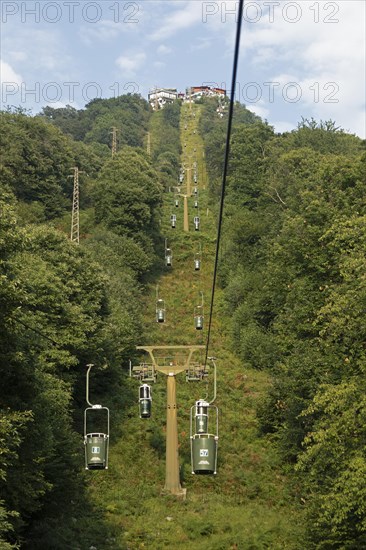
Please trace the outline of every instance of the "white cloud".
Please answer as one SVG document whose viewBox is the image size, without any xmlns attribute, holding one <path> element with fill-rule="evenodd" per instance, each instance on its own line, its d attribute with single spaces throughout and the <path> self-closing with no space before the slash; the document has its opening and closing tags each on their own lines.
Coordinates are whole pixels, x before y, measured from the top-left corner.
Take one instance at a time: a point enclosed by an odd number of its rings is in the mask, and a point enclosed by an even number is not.
<svg viewBox="0 0 366 550">
<path fill-rule="evenodd" d="M 279 133 L 290 132 L 296 128 L 297 126 L 290 122 L 279 120 L 281 121 L 277 121 L 271 122 L 271 125 L 274 126 L 275 132 Z"/>
<path fill-rule="evenodd" d="M 200 50 L 204 50 L 210 48 L 212 44 L 212 39 L 207 37 L 206 38 L 198 37 L 195 43 L 194 44 L 190 44 L 189 49 L 190 52 L 198 51 Z"/>
<path fill-rule="evenodd" d="M 171 48 L 166 46 L 163 44 L 161 44 L 157 49 L 157 53 L 163 55 L 171 54 L 172 50 Z"/>
<path fill-rule="evenodd" d="M 203 0 L 151 0 L 139 3 L 139 12 L 132 17 L 140 24 L 128 24 L 133 8 L 121 6 L 119 21 L 115 23 L 115 3 L 104 10 L 102 20 L 94 24 L 86 24 L 85 20 L 76 18 L 73 24 L 63 20 L 56 24 L 35 24 L 32 18 L 23 25 L 10 18 L 3 30 L 2 43 L 2 57 L 14 74 L 10 78 L 17 83 L 21 77 L 31 91 L 38 82 L 41 87 L 50 82 L 58 82 L 64 92 L 66 82 L 100 82 L 104 96 L 117 85 L 124 94 L 126 85 L 138 78 L 140 92 L 143 86 L 146 91 L 155 83 L 157 73 L 159 82 L 182 89 L 193 82 L 216 81 L 218 85 L 230 89 L 231 73 L 235 35 L 235 15 L 230 11 L 239 6 L 237 0 L 216 0 L 210 3 Z M 290 2 L 286 0 L 275 2 L 258 0 L 245 3 L 245 17 L 243 23 L 238 79 L 241 93 L 247 83 L 256 82 L 263 92 L 258 102 L 248 101 L 243 93 L 237 98 L 278 128 L 290 129 L 303 116 L 326 120 L 331 118 L 344 128 L 365 136 L 365 2 L 354 0 L 327 0 Z M 285 101 L 282 96 L 283 87 L 293 80 L 301 89 L 301 98 L 297 104 Z M 279 86 L 274 89 L 275 101 L 270 101 L 268 83 L 278 82 Z M 295 24 L 289 21 L 296 13 L 296 6 L 301 7 L 301 17 Z M 74 92 L 81 106 L 86 97 L 81 97 L 82 83 Z M 269 5 L 274 9 L 274 19 L 270 22 Z M 258 7 L 260 16 L 257 22 L 249 22 L 256 17 Z M 215 14 L 206 13 L 206 23 L 204 17 L 206 10 L 214 9 Z M 249 96 L 255 95 L 255 88 L 249 88 Z M 287 88 L 287 93 L 296 92 L 295 88 Z M 313 20 L 318 14 L 319 24 Z M 81 7 L 74 11 L 81 14 Z M 32 101 L 30 93 L 26 101 Z M 339 101 L 331 102 L 332 96 Z"/>
<path fill-rule="evenodd" d="M 167 66 L 166 65 L 164 62 L 157 61 L 153 63 L 153 67 L 157 69 L 161 69 Z"/>
<path fill-rule="evenodd" d="M 246 65 L 246 76 L 249 68 L 261 85 L 267 81 L 281 84 L 275 91 L 275 95 L 282 103 L 287 101 L 287 111 L 296 112 L 291 101 L 296 91 L 295 87 L 285 87 L 291 82 L 295 82 L 301 92 L 297 108 L 306 116 L 324 120 L 331 118 L 345 129 L 351 128 L 364 138 L 366 132 L 365 109 L 366 82 L 365 69 L 365 30 L 366 3 L 355 0 L 338 0 L 338 2 L 282 2 L 274 11 L 273 23 L 269 22 L 269 14 L 262 10 L 262 18 L 255 24 L 243 23 L 241 67 Z M 301 16 L 299 21 L 292 23 L 288 20 L 295 17 L 295 11 L 286 11 L 286 6 L 298 6 Z M 232 39 L 232 30 L 226 29 L 226 44 Z M 269 106 L 272 114 L 277 110 L 275 105 Z M 285 99 L 281 96 L 285 89 Z"/>
<path fill-rule="evenodd" d="M 268 116 L 270 112 L 268 108 L 265 105 L 264 101 L 260 99 L 257 103 L 248 105 L 247 108 L 252 112 L 263 119 L 267 119 Z"/>
<path fill-rule="evenodd" d="M 0 81 L 5 84 L 10 83 L 14 84 L 18 86 L 22 83 L 22 77 L 17 73 L 15 71 L 11 66 L 11 65 L 6 62 L 2 60 L 0 60 Z"/>
<path fill-rule="evenodd" d="M 163 17 L 163 21 L 156 31 L 151 34 L 149 38 L 154 41 L 163 40 L 175 35 L 178 31 L 189 28 L 201 22 L 202 20 L 202 2 L 195 0 L 187 0 L 183 7 Z"/>
<path fill-rule="evenodd" d="M 45 106 L 49 106 L 55 109 L 61 108 L 65 108 L 68 105 L 70 105 L 70 103 L 66 101 L 53 101 L 51 102 L 45 103 Z M 72 104 L 71 106 L 76 109 L 80 109 L 81 108 L 77 102 L 72 102 Z M 41 106 L 44 107 L 44 105 Z"/>
<path fill-rule="evenodd" d="M 68 43 L 64 38 L 59 29 L 50 30 L 36 27 L 25 26 L 20 28 L 20 31 L 11 33 L 4 35 L 2 47 L 7 56 L 11 57 L 11 52 L 22 52 L 26 52 L 22 59 L 19 59 L 19 63 L 22 62 L 22 69 L 25 77 L 30 81 L 36 81 L 44 79 L 51 80 L 67 80 L 74 65 L 74 60 L 75 56 L 68 52 Z"/>
<path fill-rule="evenodd" d="M 10 58 L 11 59 L 18 62 L 26 61 L 28 57 L 27 53 L 24 51 L 9 51 L 8 54 Z"/>
<path fill-rule="evenodd" d="M 131 54 L 121 56 L 116 59 L 116 63 L 118 67 L 122 70 L 125 77 L 134 76 L 137 72 L 144 64 L 147 56 L 143 51 L 139 53 Z"/>
<path fill-rule="evenodd" d="M 118 24 L 113 21 L 107 20 L 101 20 L 95 25 L 87 25 L 81 27 L 79 32 L 81 39 L 86 45 L 91 46 L 95 45 L 95 41 L 104 42 L 111 42 L 117 38 L 123 31 L 129 28 L 128 25 Z"/>
<path fill-rule="evenodd" d="M 19 91 L 21 87 L 23 80 L 22 76 L 17 73 L 10 64 L 0 59 L 0 73 L 1 95 L 1 103 L 5 104 L 12 103 L 19 103 Z"/>
</svg>

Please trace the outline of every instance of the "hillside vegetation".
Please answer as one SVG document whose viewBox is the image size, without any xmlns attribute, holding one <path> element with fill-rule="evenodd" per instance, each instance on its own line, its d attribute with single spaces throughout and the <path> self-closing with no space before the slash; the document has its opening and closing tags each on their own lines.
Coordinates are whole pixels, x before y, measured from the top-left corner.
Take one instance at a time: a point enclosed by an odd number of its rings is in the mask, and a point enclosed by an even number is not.
<svg viewBox="0 0 366 550">
<path fill-rule="evenodd" d="M 165 475 L 166 378 L 161 374 L 153 386 L 153 413 L 151 419 L 141 420 L 138 413 L 138 382 L 128 376 L 130 359 L 135 365 L 144 359 L 135 345 L 205 344 L 211 294 L 218 208 L 227 117 L 219 118 L 214 99 L 195 105 L 175 103 L 154 114 L 138 95 L 91 102 L 84 110 L 45 108 L 39 117 L 18 110 L 1 113 L 2 162 L 0 168 L 0 350 L 0 456 L 0 549 L 116 550 L 148 548 L 271 549 L 356 549 L 366 545 L 364 472 L 365 424 L 363 293 L 365 265 L 365 204 L 366 162 L 365 143 L 337 128 L 333 122 L 302 121 L 296 131 L 282 135 L 242 106 L 236 104 L 215 305 L 209 354 L 218 357 L 219 458 L 217 476 L 191 476 L 188 414 L 196 399 L 213 396 L 213 372 L 205 382 L 186 382 L 183 374 L 177 376 L 179 447 L 182 485 L 188 490 L 185 501 L 162 493 Z M 111 410 L 111 445 L 108 471 L 84 471 L 83 421 L 86 364 L 95 363 L 90 382 L 93 402 L 101 403 Z M 198 209 L 194 208 L 194 196 L 188 198 L 190 232 L 183 231 L 183 197 L 176 194 L 181 163 L 188 166 L 198 163 Z M 70 241 L 73 167 L 80 168 L 80 246 Z M 195 331 L 193 314 L 204 293 L 204 331 Z M 156 291 L 166 305 L 166 323 L 155 323 Z M 165 242 L 173 251 L 173 267 L 164 266 Z M 117 154 L 111 155 L 111 127 L 117 128 Z M 194 272 L 193 257 L 202 249 L 202 269 Z M 200 232 L 194 231 L 193 216 L 200 215 Z M 170 214 L 177 214 L 177 228 L 171 229 Z"/>
<path fill-rule="evenodd" d="M 275 136 L 272 127 L 254 119 L 249 125 L 237 124 L 233 133 L 220 274 L 226 312 L 231 314 L 230 329 L 231 347 L 245 364 L 271 374 L 272 382 L 265 400 L 258 409 L 261 431 L 271 437 L 281 453 L 283 464 L 296 473 L 308 519 L 307 548 L 360 548 L 366 545 L 364 486 L 365 455 L 364 403 L 365 335 L 363 319 L 363 274 L 365 266 L 365 203 L 366 165 L 365 142 L 337 128 L 333 122 L 301 121 L 296 132 Z M 217 162 L 208 160 L 220 155 L 221 147 L 216 135 L 223 132 L 221 123 L 212 126 L 213 110 L 207 105 L 201 128 L 211 125 L 213 129 L 205 134 L 209 173 L 214 183 L 219 177 Z"/>
<path fill-rule="evenodd" d="M 91 478 L 91 498 L 107 510 L 107 518 L 114 532 L 115 548 L 183 548 L 237 548 L 302 548 L 301 505 L 293 503 L 290 488 L 284 477 L 276 450 L 267 437 L 259 437 L 256 404 L 262 400 L 269 383 L 267 375 L 245 366 L 229 352 L 227 325 L 230 319 L 224 314 L 222 298 L 219 294 L 213 326 L 211 351 L 218 359 L 218 396 L 216 403 L 220 412 L 218 475 L 206 477 L 191 476 L 189 422 L 190 409 L 196 400 L 213 394 L 213 371 L 206 382 L 186 382 L 184 374 L 177 375 L 178 426 L 182 484 L 187 490 L 186 500 L 163 494 L 165 470 L 166 376 L 159 374 L 157 383 L 152 385 L 153 407 L 152 419 L 140 420 L 137 402 L 139 383 L 131 378 L 129 386 L 136 396 L 122 422 L 121 435 L 111 449 L 111 470 Z M 165 192 L 161 223 L 162 238 L 167 239 L 173 255 L 173 265 L 147 287 L 144 340 L 139 339 L 138 345 L 206 344 L 209 304 L 211 295 L 216 233 L 216 216 L 208 205 L 207 178 L 202 139 L 197 132 L 201 106 L 183 106 L 180 118 L 180 136 L 183 150 L 181 160 L 187 167 L 196 160 L 198 167 L 198 211 L 194 207 L 194 196 L 188 200 L 190 232 L 183 232 L 183 199 L 179 196 L 179 207 L 175 206 L 176 193 Z M 200 291 L 205 295 L 205 326 L 203 331 L 194 330 L 194 306 L 200 302 Z M 158 283 L 159 296 L 165 300 L 166 322 L 161 324 L 155 322 L 156 287 Z M 194 272 L 194 254 L 202 246 L 202 270 Z M 152 128 L 158 128 L 162 113 L 155 113 L 152 120 Z M 201 220 L 200 232 L 194 231 L 193 218 L 198 214 Z M 177 227 L 171 228 L 170 213 L 177 214 Z M 204 362 L 204 352 L 199 359 Z M 150 360 L 142 355 L 141 360 Z M 154 129 L 151 138 L 155 139 Z"/>
</svg>

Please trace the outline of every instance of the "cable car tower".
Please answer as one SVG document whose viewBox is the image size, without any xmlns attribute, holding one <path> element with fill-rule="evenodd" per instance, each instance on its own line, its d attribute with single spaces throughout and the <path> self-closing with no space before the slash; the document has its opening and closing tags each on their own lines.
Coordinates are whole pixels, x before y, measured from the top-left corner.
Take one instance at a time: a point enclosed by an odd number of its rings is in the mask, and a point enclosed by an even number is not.
<svg viewBox="0 0 366 550">
<path fill-rule="evenodd" d="M 185 498 L 186 494 L 186 489 L 182 488 L 180 483 L 179 468 L 178 436 L 176 390 L 176 376 L 182 372 L 186 372 L 186 380 L 191 381 L 197 381 L 202 380 L 208 375 L 208 371 L 203 364 L 193 362 L 192 357 L 194 353 L 204 349 L 205 345 L 173 345 L 163 346 L 158 345 L 154 346 L 137 346 L 136 350 L 142 350 L 148 353 L 151 361 L 149 371 L 146 367 L 146 363 L 130 368 L 130 374 L 141 381 L 146 380 L 145 376 L 148 372 L 151 381 L 156 381 L 156 372 L 164 374 L 167 378 L 167 406 L 166 429 L 166 471 L 165 482 L 163 493 L 178 496 Z"/>
</svg>

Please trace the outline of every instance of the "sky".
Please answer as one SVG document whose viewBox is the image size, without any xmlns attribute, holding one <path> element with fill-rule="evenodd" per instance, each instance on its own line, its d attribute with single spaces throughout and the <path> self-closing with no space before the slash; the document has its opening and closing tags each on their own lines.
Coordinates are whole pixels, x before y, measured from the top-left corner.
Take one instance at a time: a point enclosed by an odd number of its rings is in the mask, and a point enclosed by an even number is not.
<svg viewBox="0 0 366 550">
<path fill-rule="evenodd" d="M 97 1 L 79 0 L 35 1 L 1 0 L 1 31 L 0 38 L 1 74 L 1 109 L 12 105 L 31 109 L 34 115 L 47 105 L 57 108 L 70 105 L 79 110 L 96 97 L 108 98 L 127 93 L 138 93 L 147 100 L 148 91 L 156 87 L 170 87 L 184 92 L 188 86 L 213 85 L 226 88 L 230 94 L 238 1 L 174 0 L 101 0 Z M 347 132 L 366 138 L 365 100 L 366 96 L 366 0 L 297 0 L 245 0 L 242 26 L 240 59 L 234 97 L 271 124 L 277 132 L 291 131 L 303 119 L 332 120 Z"/>
</svg>

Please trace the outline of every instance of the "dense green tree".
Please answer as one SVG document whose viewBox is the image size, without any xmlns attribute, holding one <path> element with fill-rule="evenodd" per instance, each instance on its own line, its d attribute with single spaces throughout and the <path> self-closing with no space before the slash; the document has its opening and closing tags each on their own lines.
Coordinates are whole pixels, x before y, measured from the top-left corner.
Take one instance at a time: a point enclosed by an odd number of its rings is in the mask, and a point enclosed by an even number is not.
<svg viewBox="0 0 366 550">
<path fill-rule="evenodd" d="M 1 327 L 0 346 L 1 406 L 0 443 L 3 460 L 0 476 L 1 492 L 4 504 L 1 508 L 8 534 L 6 540 L 12 544 L 28 539 L 34 526 L 39 520 L 52 522 L 56 520 L 70 530 L 63 544 L 72 537 L 72 518 L 83 494 L 81 471 L 81 435 L 74 432 L 72 412 L 73 389 L 85 384 L 85 363 L 92 360 L 99 364 L 111 358 L 111 367 L 118 368 L 112 359 L 122 355 L 111 347 L 109 334 L 104 325 L 108 326 L 113 334 L 115 319 L 107 305 L 105 279 L 100 268 L 86 251 L 70 242 L 64 235 L 47 226 L 19 227 L 12 207 L 1 201 L 0 234 L 1 262 L 0 295 Z M 124 339 L 126 331 L 122 325 L 118 332 Z M 125 315 L 124 324 L 129 326 L 129 320 Z"/>
<path fill-rule="evenodd" d="M 112 127 L 116 127 L 118 131 L 117 136 L 118 145 L 122 146 L 126 144 L 131 146 L 142 147 L 144 136 L 147 130 L 147 126 L 150 115 L 150 109 L 148 103 L 137 94 L 126 94 L 115 98 L 103 99 L 98 98 L 91 101 L 86 105 L 85 109 L 77 110 L 69 105 L 64 108 L 45 107 L 42 111 L 40 116 L 46 118 L 66 134 L 77 140 L 82 140 L 86 143 L 94 143 L 103 144 L 111 148 L 112 139 L 111 134 Z"/>
<path fill-rule="evenodd" d="M 94 101 L 82 112 L 69 108 L 58 110 L 46 108 L 43 116 L 33 117 L 23 112 L 3 113 L 2 140 L 4 145 L 0 187 L 0 363 L 1 389 L 0 453 L 3 458 L 0 470 L 0 546 L 6 550 L 23 545 L 31 550 L 50 548 L 61 550 L 73 544 L 82 545 L 107 539 L 104 523 L 97 518 L 92 526 L 86 515 L 93 510 L 86 499 L 82 463 L 82 409 L 85 404 L 85 365 L 90 362 L 105 368 L 93 376 L 94 396 L 121 413 L 121 395 L 126 400 L 128 395 L 121 368 L 134 353 L 136 342 L 142 333 L 141 312 L 142 280 L 154 261 L 153 246 L 159 232 L 157 221 L 162 190 L 158 175 L 144 151 L 127 147 L 112 160 L 109 145 L 111 119 L 123 125 L 125 133 L 120 143 L 142 144 L 150 113 L 147 103 L 139 97 L 126 97 L 110 101 Z M 71 207 L 72 169 L 75 165 L 85 174 L 80 175 L 82 244 L 78 246 L 68 240 Z M 160 163 L 167 166 L 179 162 L 173 154 L 168 154 Z M 123 221 L 120 225 L 110 216 L 109 207 Z M 50 219 L 57 228 L 66 229 L 66 235 L 50 226 Z M 111 183 L 111 189 L 106 193 L 102 182 Z M 70 138 L 87 139 L 91 145 Z M 102 167 L 104 180 L 96 177 Z M 78 527 L 79 522 L 85 522 L 85 528 Z M 102 223 L 95 228 L 95 219 Z"/>
<path fill-rule="evenodd" d="M 309 548 L 359 548 L 365 546 L 365 494 L 363 489 L 365 432 L 363 428 L 364 400 L 365 333 L 363 323 L 364 297 L 365 217 L 364 192 L 366 180 L 364 142 L 342 131 L 331 121 L 318 123 L 303 119 L 296 131 L 275 136 L 270 128 L 259 122 L 234 126 L 233 133 L 219 282 L 225 287 L 225 304 L 232 317 L 231 331 L 233 346 L 245 364 L 270 369 L 273 375 L 273 383 L 259 411 L 261 429 L 275 437 L 285 462 L 298 463 L 297 473 L 309 517 Z M 222 121 L 211 123 L 207 145 L 211 155 L 222 154 L 223 140 Z"/>
<path fill-rule="evenodd" d="M 94 375 L 95 395 L 120 409 L 121 398 L 130 398 L 121 372 L 142 334 L 141 303 L 144 277 L 155 265 L 154 247 L 160 237 L 158 222 L 163 188 L 176 184 L 180 162 L 180 106 L 178 102 L 152 114 L 146 100 L 129 95 L 107 100 L 94 100 L 82 110 L 45 108 L 41 116 L 33 117 L 23 111 L 2 113 L 1 137 L 5 147 L 0 175 L 0 402 L 1 406 L 0 431 L 0 547 L 10 550 L 21 544 L 30 549 L 47 548 L 62 550 L 81 541 L 90 546 L 90 521 L 86 530 L 77 527 L 89 510 L 84 494 L 82 469 L 81 410 L 84 404 L 85 366 L 89 361 L 106 367 Z M 366 545 L 365 474 L 365 329 L 363 321 L 366 299 L 365 269 L 366 225 L 364 195 L 366 176 L 365 142 L 337 128 L 333 121 L 319 122 L 303 119 L 294 132 L 274 135 L 273 129 L 239 103 L 235 110 L 219 272 L 224 310 L 233 347 L 243 364 L 270 371 L 274 380 L 258 412 L 261 431 L 276 441 L 286 468 L 296 468 L 296 487 L 306 508 L 309 521 L 307 548 L 361 548 Z M 216 208 L 221 184 L 228 106 L 204 99 L 199 129 L 204 137 L 212 205 Z M 48 223 L 64 229 L 69 227 L 73 165 L 83 170 L 81 206 L 82 239 L 79 247 Z M 118 127 L 118 153 L 111 158 L 111 126 Z M 141 148 L 150 121 L 151 159 Z M 101 528 L 103 545 L 107 539 L 101 522 L 96 521 L 95 529 Z"/>
<path fill-rule="evenodd" d="M 125 235 L 134 239 L 145 247 L 147 251 L 152 251 L 152 237 L 157 230 L 157 211 L 162 199 L 162 189 L 157 172 L 153 168 L 149 159 L 143 151 L 125 147 L 112 159 L 105 164 L 95 185 L 94 196 L 96 222 L 103 225 L 119 235 Z"/>
<path fill-rule="evenodd" d="M 90 178 L 97 173 L 101 165 L 101 161 L 93 151 L 83 144 L 74 142 L 59 130 L 39 117 L 29 117 L 23 114 L 1 113 L 2 122 L 0 132 L 3 160 L 0 170 L 0 186 L 10 188 L 19 200 L 27 204 L 33 203 L 33 218 L 39 217 L 39 221 L 53 218 L 59 215 L 66 209 L 70 210 L 73 184 L 71 176 L 73 167 L 77 166 L 82 171 L 87 172 Z"/>
</svg>

